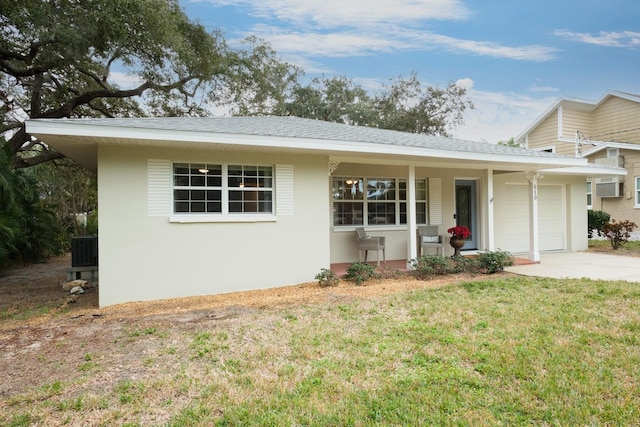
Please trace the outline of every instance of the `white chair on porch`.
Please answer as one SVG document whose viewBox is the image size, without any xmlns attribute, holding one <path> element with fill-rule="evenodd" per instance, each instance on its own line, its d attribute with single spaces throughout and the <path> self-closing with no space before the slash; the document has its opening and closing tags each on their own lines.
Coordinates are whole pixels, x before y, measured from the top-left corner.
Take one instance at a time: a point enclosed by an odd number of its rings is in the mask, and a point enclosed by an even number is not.
<svg viewBox="0 0 640 427">
<path fill-rule="evenodd" d="M 436 255 L 439 254 L 444 257 L 444 249 L 443 236 L 438 234 L 438 226 L 418 226 L 418 230 L 420 249 L 420 256 L 424 256 L 425 249 L 431 248 L 435 248 Z"/>
<path fill-rule="evenodd" d="M 364 261 L 365 263 L 367 259 L 367 255 L 369 250 L 375 250 L 377 255 L 377 265 L 380 266 L 380 260 L 379 251 L 382 251 L 384 263 L 386 264 L 385 243 L 385 236 L 380 236 L 376 237 L 367 235 L 367 234 L 363 226 L 356 228 L 358 243 L 358 248 L 359 252 L 358 257 L 358 262 L 360 262 L 361 256 L 361 252 L 364 251 L 365 252 Z"/>
</svg>

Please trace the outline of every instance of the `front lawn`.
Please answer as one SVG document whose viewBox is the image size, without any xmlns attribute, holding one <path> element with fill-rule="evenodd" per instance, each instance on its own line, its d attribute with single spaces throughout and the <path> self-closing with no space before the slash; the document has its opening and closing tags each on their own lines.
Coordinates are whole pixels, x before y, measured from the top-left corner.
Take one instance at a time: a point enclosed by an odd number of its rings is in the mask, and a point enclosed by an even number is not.
<svg viewBox="0 0 640 427">
<path fill-rule="evenodd" d="M 12 396 L 0 394 L 0 425 L 234 425 L 313 426 L 420 425 L 637 425 L 640 421 L 640 288 L 635 283 L 582 280 L 562 280 L 499 276 L 494 280 L 453 284 L 445 287 L 371 298 L 329 298 L 333 288 L 327 286 L 328 302 L 279 308 L 243 309 L 239 307 L 220 313 L 194 313 L 188 320 L 155 316 L 127 325 L 120 319 L 118 336 L 106 347 L 94 348 L 90 335 L 82 342 L 59 342 L 57 352 L 64 352 L 67 345 L 83 346 L 81 360 L 53 360 L 54 356 L 43 353 L 38 371 L 46 373 L 39 386 Z M 77 364 L 76 375 L 56 377 L 56 366 L 66 363 Z M 101 328 L 93 322 L 93 334 L 99 337 Z"/>
</svg>

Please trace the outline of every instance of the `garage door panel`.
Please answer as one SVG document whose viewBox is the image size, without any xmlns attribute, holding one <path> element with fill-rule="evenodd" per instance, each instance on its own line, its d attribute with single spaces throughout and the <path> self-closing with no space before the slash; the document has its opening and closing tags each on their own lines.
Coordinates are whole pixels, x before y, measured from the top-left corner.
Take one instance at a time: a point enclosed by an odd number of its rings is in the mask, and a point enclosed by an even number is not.
<svg viewBox="0 0 640 427">
<path fill-rule="evenodd" d="M 565 224 L 564 217 L 563 188 L 559 185 L 538 185 L 538 216 L 539 246 L 541 251 L 564 250 L 564 234 Z M 529 248 L 529 185 L 511 184 L 505 184 L 505 208 L 508 213 L 507 218 L 504 223 L 499 225 L 505 231 L 505 247 L 512 252 L 527 252 Z"/>
</svg>

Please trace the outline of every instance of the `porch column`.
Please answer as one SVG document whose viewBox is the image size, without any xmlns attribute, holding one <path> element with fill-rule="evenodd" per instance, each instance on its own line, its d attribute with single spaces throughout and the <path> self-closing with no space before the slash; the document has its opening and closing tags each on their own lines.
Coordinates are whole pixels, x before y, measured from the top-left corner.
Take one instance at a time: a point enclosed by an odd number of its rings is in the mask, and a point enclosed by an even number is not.
<svg viewBox="0 0 640 427">
<path fill-rule="evenodd" d="M 494 212 L 494 190 L 493 173 L 493 169 L 487 169 L 487 198 L 488 202 L 487 207 L 487 246 L 490 251 L 495 251 L 495 241 Z"/>
<path fill-rule="evenodd" d="M 416 231 L 417 227 L 416 216 L 416 205 L 415 201 L 416 197 L 415 178 L 415 165 L 408 165 L 407 188 L 407 257 L 407 266 L 409 269 L 409 260 L 417 258 L 418 253 L 417 250 L 417 240 Z"/>
<path fill-rule="evenodd" d="M 535 171 L 529 171 L 525 173 L 530 183 L 529 192 L 530 200 L 529 204 L 530 220 L 530 237 L 529 260 L 536 262 L 540 262 L 539 241 L 539 226 L 538 203 L 538 179 L 544 177 Z"/>
</svg>

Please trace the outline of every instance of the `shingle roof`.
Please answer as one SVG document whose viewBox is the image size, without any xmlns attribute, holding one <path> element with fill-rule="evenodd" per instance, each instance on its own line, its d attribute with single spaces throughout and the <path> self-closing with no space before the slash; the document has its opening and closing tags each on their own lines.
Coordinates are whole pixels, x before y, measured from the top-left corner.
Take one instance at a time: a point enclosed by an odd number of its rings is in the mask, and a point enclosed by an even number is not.
<svg viewBox="0 0 640 427">
<path fill-rule="evenodd" d="M 127 118 L 75 119 L 63 119 L 65 123 L 92 126 L 102 126 L 126 128 L 148 129 L 158 131 L 172 131 L 217 134 L 263 136 L 288 138 L 367 143 L 412 147 L 459 152 L 522 156 L 540 158 L 550 158 L 567 157 L 541 151 L 532 151 L 514 147 L 438 136 L 418 134 L 360 126 L 355 126 L 297 117 L 263 116 L 252 116 L 250 117 L 196 117 Z M 51 120 L 59 123 L 60 119 Z"/>
</svg>

